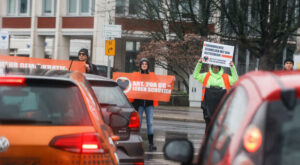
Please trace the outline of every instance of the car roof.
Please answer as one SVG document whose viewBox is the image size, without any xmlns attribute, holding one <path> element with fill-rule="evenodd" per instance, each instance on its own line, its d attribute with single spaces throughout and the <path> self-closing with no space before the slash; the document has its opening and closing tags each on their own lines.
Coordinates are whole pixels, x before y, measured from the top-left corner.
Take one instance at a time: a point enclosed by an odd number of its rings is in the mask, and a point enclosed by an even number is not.
<svg viewBox="0 0 300 165">
<path fill-rule="evenodd" d="M 98 75 L 92 74 L 88 74 L 86 73 L 84 74 L 87 80 L 92 81 L 90 80 L 95 81 L 101 81 L 112 82 L 117 83 L 115 81 L 106 77 Z"/>
<path fill-rule="evenodd" d="M 57 80 L 74 81 L 74 79 L 70 76 L 73 74 L 82 74 L 79 72 L 74 72 L 66 70 L 56 70 L 38 69 L 34 69 L 26 68 L 22 69 L 18 68 L 0 68 L 0 77 L 9 77 L 13 76 L 38 79 L 47 79 L 51 80 L 52 79 Z"/>
<path fill-rule="evenodd" d="M 269 99 L 271 95 L 273 99 L 279 99 L 280 97 L 279 92 L 283 89 L 289 89 L 294 88 L 298 90 L 300 90 L 300 71 L 272 71 L 274 72 L 268 71 L 254 71 L 248 73 L 240 78 L 240 79 L 237 83 L 237 85 L 241 84 L 246 88 L 251 85 L 248 83 L 250 83 L 256 87 L 262 98 Z"/>
</svg>

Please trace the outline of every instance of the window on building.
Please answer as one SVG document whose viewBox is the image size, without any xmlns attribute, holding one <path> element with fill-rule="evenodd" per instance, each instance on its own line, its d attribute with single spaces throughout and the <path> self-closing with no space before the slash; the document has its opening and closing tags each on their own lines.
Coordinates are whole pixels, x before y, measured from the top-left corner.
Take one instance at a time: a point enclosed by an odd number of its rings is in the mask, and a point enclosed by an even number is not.
<svg viewBox="0 0 300 165">
<path fill-rule="evenodd" d="M 15 14 L 16 12 L 16 0 L 9 0 L 8 3 L 8 14 L 10 15 L 11 14 Z"/>
<path fill-rule="evenodd" d="M 194 14 L 194 9 L 196 5 L 196 2 L 193 0 L 192 1 L 188 2 L 190 1 L 185 1 L 181 3 L 179 8 L 181 13 L 182 18 L 191 18 L 192 14 Z"/>
<path fill-rule="evenodd" d="M 68 14 L 71 15 L 91 15 L 94 8 L 93 9 L 94 5 L 94 0 L 68 0 Z"/>
<path fill-rule="evenodd" d="M 20 0 L 20 12 L 21 14 L 25 14 L 28 13 L 28 0 Z"/>
<path fill-rule="evenodd" d="M 134 15 L 138 14 L 138 5 L 139 7 L 138 3 L 139 5 L 139 0 L 129 0 L 129 14 Z"/>
<path fill-rule="evenodd" d="M 43 15 L 52 15 L 52 17 L 55 13 L 56 0 L 43 0 L 43 10 L 42 8 L 43 12 Z"/>
<path fill-rule="evenodd" d="M 30 0 L 8 0 L 8 15 L 11 16 L 29 16 L 30 12 L 29 13 L 30 9 Z"/>
<path fill-rule="evenodd" d="M 138 69 L 138 67 L 137 67 L 135 62 L 136 62 L 137 55 L 139 51 L 140 46 L 140 42 L 136 41 L 127 41 L 126 44 L 126 49 L 125 66 L 125 72 L 129 73 L 135 71 L 139 70 Z"/>
<path fill-rule="evenodd" d="M 90 1 L 85 0 L 81 0 L 81 8 L 80 12 L 83 13 L 89 13 L 90 3 Z"/>
<path fill-rule="evenodd" d="M 126 10 L 126 1 L 124 0 L 116 0 L 116 14 L 125 14 Z"/>
<path fill-rule="evenodd" d="M 171 4 L 170 6 L 171 10 L 170 15 L 171 13 L 172 17 L 181 18 L 189 19 L 193 15 L 197 15 L 201 8 L 199 8 L 200 4 L 201 3 L 195 0 L 184 1 L 172 0 L 171 0 Z"/>
</svg>

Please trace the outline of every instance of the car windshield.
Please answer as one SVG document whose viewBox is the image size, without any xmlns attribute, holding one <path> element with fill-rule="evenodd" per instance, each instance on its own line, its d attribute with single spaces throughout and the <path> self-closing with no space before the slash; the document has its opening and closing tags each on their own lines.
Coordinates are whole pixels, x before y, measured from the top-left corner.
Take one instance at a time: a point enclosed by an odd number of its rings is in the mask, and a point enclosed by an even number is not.
<svg viewBox="0 0 300 165">
<path fill-rule="evenodd" d="M 97 99 L 101 106 L 117 106 L 125 108 L 130 108 L 131 106 L 127 98 L 119 86 L 113 84 L 105 83 L 100 84 L 91 82 L 93 90 L 96 95 Z"/>
<path fill-rule="evenodd" d="M 300 99 L 298 99 L 295 108 L 291 110 L 287 109 L 283 104 L 282 101 L 274 101 L 269 104 L 267 112 L 266 121 L 266 125 L 264 153 L 264 164 L 280 165 L 293 164 L 298 164 L 300 161 L 300 156 L 299 158 L 300 152 Z"/>
<path fill-rule="evenodd" d="M 30 82 L 23 86 L 0 86 L 0 125 L 7 124 L 22 124 L 45 125 L 92 125 L 89 117 L 81 94 L 78 88 L 74 85 L 70 83 L 54 82 L 42 83 L 44 82 L 38 82 L 30 83 Z"/>
</svg>

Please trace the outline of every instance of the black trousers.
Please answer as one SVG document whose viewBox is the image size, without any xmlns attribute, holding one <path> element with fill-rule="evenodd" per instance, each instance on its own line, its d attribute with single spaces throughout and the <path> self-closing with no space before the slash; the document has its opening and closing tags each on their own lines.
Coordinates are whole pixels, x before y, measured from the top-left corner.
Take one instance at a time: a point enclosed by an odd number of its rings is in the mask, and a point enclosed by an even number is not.
<svg viewBox="0 0 300 165">
<path fill-rule="evenodd" d="M 211 88 L 206 88 L 205 92 L 204 99 L 201 104 L 201 108 L 203 109 L 203 114 L 206 125 L 206 126 L 210 123 L 212 116 L 213 116 L 216 109 L 223 96 L 225 95 L 226 91 L 225 89 L 217 87 L 209 87 Z"/>
</svg>

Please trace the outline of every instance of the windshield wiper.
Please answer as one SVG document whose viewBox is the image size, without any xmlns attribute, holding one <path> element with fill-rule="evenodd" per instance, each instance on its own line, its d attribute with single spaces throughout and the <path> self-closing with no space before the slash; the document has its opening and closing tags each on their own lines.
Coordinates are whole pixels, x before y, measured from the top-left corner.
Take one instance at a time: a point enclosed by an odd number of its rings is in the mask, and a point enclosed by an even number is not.
<svg viewBox="0 0 300 165">
<path fill-rule="evenodd" d="M 30 119 L 0 119 L 0 124 L 50 124 L 54 122 L 51 121 L 35 120 Z"/>
</svg>

